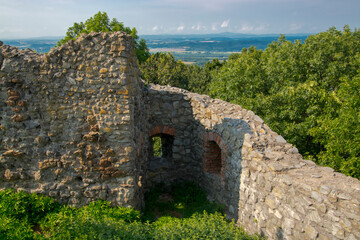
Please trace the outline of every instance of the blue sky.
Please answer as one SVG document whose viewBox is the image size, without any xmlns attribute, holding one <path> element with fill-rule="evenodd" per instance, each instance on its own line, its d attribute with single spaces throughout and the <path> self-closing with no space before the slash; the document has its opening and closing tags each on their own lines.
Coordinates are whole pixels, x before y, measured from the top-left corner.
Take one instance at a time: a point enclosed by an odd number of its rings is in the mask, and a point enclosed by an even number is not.
<svg viewBox="0 0 360 240">
<path fill-rule="evenodd" d="M 5 0 L 0 0 L 0 39 L 52 36 L 64 36 L 68 27 L 72 26 L 74 22 L 84 21 L 99 11 L 106 11 L 110 18 L 116 18 L 127 26 L 136 27 L 140 35 L 147 34 L 185 34 L 230 32 L 262 34 L 269 33 L 315 33 L 327 30 L 333 26 L 341 29 L 345 24 L 349 24 L 351 28 L 360 28 L 360 0 L 127 0 Z"/>
</svg>

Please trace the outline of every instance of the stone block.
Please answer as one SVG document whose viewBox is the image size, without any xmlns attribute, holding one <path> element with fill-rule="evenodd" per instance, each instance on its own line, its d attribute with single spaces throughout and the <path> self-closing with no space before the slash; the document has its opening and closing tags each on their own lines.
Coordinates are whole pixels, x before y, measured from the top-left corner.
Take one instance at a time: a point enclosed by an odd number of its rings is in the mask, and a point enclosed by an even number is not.
<svg viewBox="0 0 360 240">
<path fill-rule="evenodd" d="M 309 225 L 307 226 L 305 226 L 305 232 L 307 235 L 309 239 L 315 239 L 317 238 L 319 233 L 318 232 L 315 228 Z"/>
</svg>

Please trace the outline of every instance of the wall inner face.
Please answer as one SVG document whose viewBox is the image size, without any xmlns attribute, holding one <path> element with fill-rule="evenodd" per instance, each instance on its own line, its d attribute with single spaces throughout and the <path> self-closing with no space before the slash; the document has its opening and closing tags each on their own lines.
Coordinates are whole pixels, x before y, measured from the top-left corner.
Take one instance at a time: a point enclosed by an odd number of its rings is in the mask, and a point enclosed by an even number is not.
<svg viewBox="0 0 360 240">
<path fill-rule="evenodd" d="M 208 141 L 204 143 L 204 170 L 210 173 L 219 174 L 221 173 L 222 166 L 221 155 L 221 150 L 220 148 L 215 141 Z"/>
<path fill-rule="evenodd" d="M 337 173 L 331 169 L 317 166 L 313 162 L 303 159 L 296 148 L 268 127 L 260 117 L 240 106 L 175 88 L 150 84 L 145 87 L 140 78 L 132 38 L 125 33 L 112 33 L 91 33 L 54 49 L 44 55 L 0 44 L 0 189 L 11 188 L 50 195 L 63 203 L 79 206 L 101 198 L 117 205 L 140 208 L 143 203 L 143 190 L 155 182 L 194 181 L 207 191 L 208 198 L 224 205 L 227 216 L 233 218 L 249 232 L 263 234 L 270 239 L 360 239 L 360 181 Z M 161 136 L 162 155 L 154 156 L 151 141 L 154 136 Z"/>
</svg>

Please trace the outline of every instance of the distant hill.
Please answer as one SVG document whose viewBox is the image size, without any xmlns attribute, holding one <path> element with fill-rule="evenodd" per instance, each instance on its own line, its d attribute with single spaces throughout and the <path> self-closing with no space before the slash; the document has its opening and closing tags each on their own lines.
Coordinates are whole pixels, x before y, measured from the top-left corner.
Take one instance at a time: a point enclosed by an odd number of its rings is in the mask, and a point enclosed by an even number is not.
<svg viewBox="0 0 360 240">
<path fill-rule="evenodd" d="M 281 34 L 266 34 L 260 35 L 232 33 L 221 33 L 217 34 L 202 34 L 194 35 L 196 34 L 184 35 L 144 35 L 142 36 L 146 41 L 151 52 L 167 51 L 172 53 L 176 58 L 188 63 L 196 64 L 202 66 L 208 61 L 217 58 L 220 60 L 226 60 L 231 53 L 240 52 L 243 48 L 247 48 L 254 46 L 258 49 L 264 49 L 272 42 L 278 40 Z M 288 34 L 290 35 L 285 35 L 288 40 L 292 41 L 299 40 L 304 41 L 310 34 Z"/>
<path fill-rule="evenodd" d="M 226 60 L 231 53 L 235 52 L 239 52 L 244 48 L 254 46 L 259 49 L 265 49 L 269 43 L 278 40 L 281 34 L 264 34 L 260 35 L 250 34 L 245 34 L 225 32 L 226 33 L 209 34 L 163 35 L 145 35 L 139 36 L 146 40 L 148 46 L 152 52 L 167 51 L 172 53 L 176 58 L 188 63 L 192 63 L 200 65 L 204 65 L 208 61 L 217 58 L 221 60 Z M 24 49 L 29 48 L 41 53 L 49 52 L 51 48 L 55 46 L 62 37 L 45 37 L 22 39 L 3 40 L 4 43 Z M 289 34 L 285 37 L 291 41 L 299 40 L 303 41 L 311 34 Z"/>
<path fill-rule="evenodd" d="M 36 51 L 40 53 L 50 52 L 48 51 L 52 48 L 53 48 L 62 37 L 38 37 L 36 38 L 18 39 L 4 40 L 0 40 L 4 42 L 4 44 L 15 46 L 21 49 L 25 49 L 28 48 Z"/>
<path fill-rule="evenodd" d="M 188 51 L 197 51 L 220 52 L 238 52 L 245 48 L 252 46 L 254 46 L 259 49 L 265 49 L 269 43 L 278 40 L 281 34 L 266 34 L 260 35 L 232 33 L 222 33 L 218 34 L 202 34 L 194 35 L 196 34 L 184 35 L 145 35 L 141 36 L 147 41 L 148 48 L 167 48 L 171 49 L 176 48 L 184 48 Z M 293 41 L 298 39 L 304 41 L 310 34 L 292 34 L 290 35 L 285 35 L 288 40 Z"/>
</svg>

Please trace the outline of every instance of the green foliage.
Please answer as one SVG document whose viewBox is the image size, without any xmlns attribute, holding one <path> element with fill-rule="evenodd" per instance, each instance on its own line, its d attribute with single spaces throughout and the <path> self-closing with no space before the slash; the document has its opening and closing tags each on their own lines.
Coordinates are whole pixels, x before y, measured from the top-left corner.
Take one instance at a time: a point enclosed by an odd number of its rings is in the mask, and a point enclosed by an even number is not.
<svg viewBox="0 0 360 240">
<path fill-rule="evenodd" d="M 164 85 L 169 85 L 186 89 L 188 82 L 186 74 L 184 74 L 186 67 L 186 65 L 180 61 L 176 61 L 173 55 L 169 53 L 157 53 L 151 55 L 147 61 L 140 65 L 140 69 L 142 77 L 145 80 L 149 83 L 152 83 Z"/>
<path fill-rule="evenodd" d="M 52 198 L 41 195 L 35 193 L 29 194 L 22 191 L 15 192 L 11 189 L 7 189 L 0 192 L 0 216 L 4 216 L 31 223 L 38 223 L 46 214 L 50 212 L 57 211 L 60 205 L 56 202 Z"/>
<path fill-rule="evenodd" d="M 143 218 L 150 221 L 154 221 L 161 216 L 171 216 L 187 218 L 192 216 L 195 213 L 201 213 L 205 211 L 209 213 L 222 212 L 223 207 L 213 202 L 207 200 L 205 191 L 192 182 L 186 182 L 182 183 L 175 183 L 168 187 L 163 183 L 158 184 L 145 194 L 145 209 L 143 210 L 144 214 Z"/>
<path fill-rule="evenodd" d="M 60 205 L 51 198 L 34 193 L 30 194 L 22 191 L 16 192 L 11 189 L 0 191 L 0 239 L 42 239 L 42 236 L 36 233 L 32 228 L 36 225 L 49 213 L 59 211 Z"/>
<path fill-rule="evenodd" d="M 129 208 L 116 207 L 112 208 L 109 202 L 99 200 L 79 209 L 65 206 L 57 213 L 51 213 L 45 218 L 41 224 L 42 230 L 43 228 L 50 239 L 148 239 L 147 235 L 149 231 L 147 224 L 143 224 L 139 222 L 140 218 L 139 212 Z"/>
<path fill-rule="evenodd" d="M 359 106 L 360 32 L 357 28 L 353 32 L 346 25 L 342 31 L 332 28 L 325 32 L 310 36 L 304 42 L 298 41 L 292 42 L 281 36 L 278 41 L 271 43 L 264 51 L 253 48 L 243 49 L 241 53 L 229 57 L 229 61 L 224 64 L 214 75 L 209 88 L 210 96 L 219 98 L 242 105 L 244 107 L 252 110 L 262 117 L 272 129 L 285 137 L 289 142 L 294 144 L 305 157 L 315 160 L 319 164 L 330 166 L 336 170 L 354 177 L 360 178 L 359 115 Z"/>
<path fill-rule="evenodd" d="M 187 65 L 187 70 L 185 73 L 188 77 L 188 88 L 187 90 L 201 94 L 207 94 L 209 90 L 209 85 L 213 78 L 213 76 L 221 67 L 224 63 L 225 62 L 221 62 L 217 59 L 213 59 L 212 61 L 208 61 L 203 68 L 198 67 L 200 66 L 192 65 Z"/>
<path fill-rule="evenodd" d="M 72 27 L 68 28 L 65 38 L 60 40 L 57 45 L 59 46 L 69 41 L 70 40 L 74 40 L 79 37 L 81 33 L 102 32 L 109 32 L 122 31 L 126 33 L 131 34 L 134 40 L 135 46 L 135 50 L 139 63 L 145 62 L 150 55 L 149 50 L 146 44 L 146 42 L 143 38 L 139 40 L 139 35 L 138 37 L 136 28 L 132 28 L 124 26 L 123 22 L 119 22 L 115 17 L 110 22 L 110 20 L 106 12 L 100 12 L 100 11 L 85 21 L 85 23 L 81 22 L 79 23 L 75 23 Z"/>
<path fill-rule="evenodd" d="M 101 200 L 98 200 L 87 205 L 81 208 L 76 208 L 67 206 L 63 206 L 59 212 L 51 213 L 46 216 L 45 220 L 42 221 L 41 226 L 45 229 L 62 228 L 61 224 L 69 225 L 69 221 L 80 219 L 90 219 L 96 222 L 107 221 L 119 221 L 129 223 L 135 222 L 140 220 L 140 213 L 137 211 L 131 208 L 115 207 L 111 207 L 110 202 Z"/>
<path fill-rule="evenodd" d="M 194 65 L 186 65 L 182 62 L 180 60 L 176 61 L 174 56 L 170 53 L 163 53 L 159 52 L 152 55 L 140 66 L 141 76 L 147 83 L 151 83 L 163 85 L 168 85 L 181 88 L 202 94 L 206 94 L 208 91 L 208 86 L 212 79 L 212 72 L 217 70 L 222 64 L 216 59 L 211 62 L 207 63 L 204 68 Z"/>
<path fill-rule="evenodd" d="M 16 193 L 12 190 L 5 190 L 0 192 L 0 239 L 16 240 L 21 239 L 52 239 L 56 240 L 71 239 L 86 240 L 99 239 L 141 239 L 254 239 L 260 239 L 256 236 L 249 236 L 242 229 L 235 227 L 234 222 L 228 222 L 224 216 L 219 213 L 197 213 L 186 219 L 178 219 L 164 216 L 152 224 L 140 221 L 140 213 L 132 208 L 112 207 L 109 202 L 100 200 L 80 208 L 61 206 L 49 197 L 21 192 Z M 192 183 L 176 184 L 172 187 L 174 196 L 174 202 L 182 202 L 188 206 L 195 202 L 206 201 L 206 195 L 198 186 Z M 159 197 L 167 189 L 163 183 L 148 195 L 150 202 L 156 202 Z"/>
<path fill-rule="evenodd" d="M 189 218 L 179 219 L 171 217 L 163 217 L 151 225 L 154 227 L 153 234 L 154 239 L 197 239 L 244 239 L 261 239 L 257 236 L 250 236 L 245 233 L 241 228 L 235 226 L 234 222 L 228 222 L 224 216 L 219 213 L 214 213 L 210 214 L 206 212 L 201 214 L 197 213 Z"/>
<path fill-rule="evenodd" d="M 268 92 L 269 83 L 265 81 L 261 67 L 260 58 L 263 52 L 253 47 L 248 49 L 244 49 L 237 57 L 230 61 L 230 60 L 220 68 L 214 78 L 209 88 L 210 94 L 226 101 L 240 102 L 244 105 L 243 101 L 247 102 L 251 99 L 256 97 L 256 94 Z"/>
<path fill-rule="evenodd" d="M 15 240 L 21 239 L 28 240 L 33 239 L 35 238 L 35 234 L 33 230 L 31 225 L 28 221 L 24 220 L 20 220 L 16 218 L 0 215 L 1 220 L 0 221 L 0 239 Z"/>
<path fill-rule="evenodd" d="M 360 96 L 360 74 L 357 76 L 351 79 L 347 77 L 341 79 L 338 89 L 328 96 L 329 99 L 323 115 L 319 116 L 317 122 L 319 127 L 310 129 L 310 133 L 318 143 L 324 146 L 324 150 L 319 153 L 318 160 L 321 164 L 329 166 L 346 174 L 360 179 Z"/>
<path fill-rule="evenodd" d="M 78 214 L 86 216 L 90 215 L 93 219 L 104 218 L 104 217 L 115 220 L 123 220 L 126 222 L 132 222 L 139 221 L 140 219 L 140 215 L 139 211 L 137 211 L 131 208 L 117 207 L 111 207 L 111 203 L 107 201 L 102 200 L 98 200 L 87 205 L 78 210 Z"/>
<path fill-rule="evenodd" d="M 157 136 L 156 136 L 152 138 L 153 144 L 152 142 L 153 150 L 153 156 L 157 157 L 161 157 L 162 155 L 162 146 L 161 137 Z"/>
<path fill-rule="evenodd" d="M 182 183 L 176 183 L 172 184 L 172 194 L 174 198 L 174 201 L 177 202 L 185 204 L 199 203 L 203 203 L 207 202 L 206 194 L 204 190 L 202 189 L 196 184 L 192 182 L 186 182 Z"/>
</svg>

